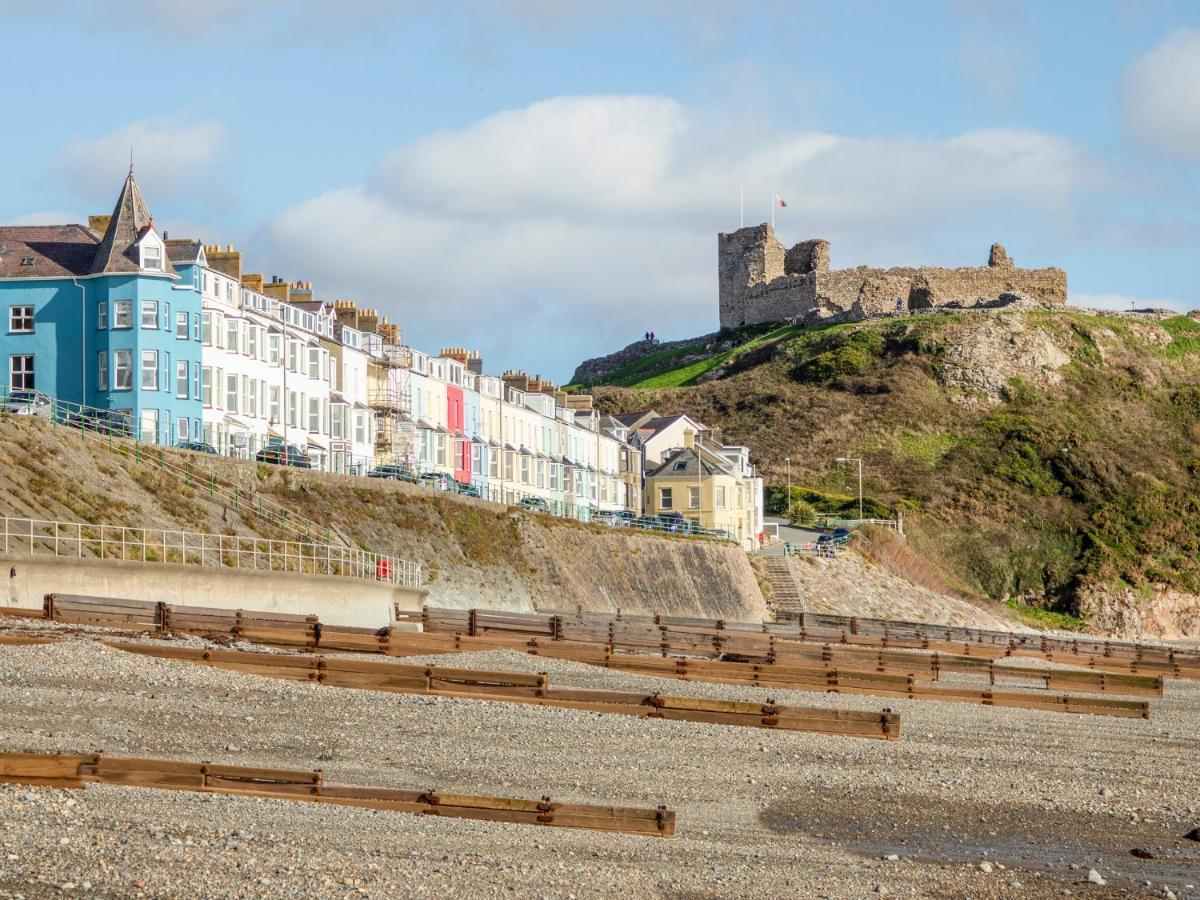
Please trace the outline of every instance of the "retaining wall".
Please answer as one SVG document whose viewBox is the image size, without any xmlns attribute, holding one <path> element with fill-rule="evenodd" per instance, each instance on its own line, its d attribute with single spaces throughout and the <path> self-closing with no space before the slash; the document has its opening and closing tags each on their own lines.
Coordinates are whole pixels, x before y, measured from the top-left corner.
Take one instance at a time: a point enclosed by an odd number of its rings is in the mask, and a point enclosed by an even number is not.
<svg viewBox="0 0 1200 900">
<path fill-rule="evenodd" d="M 159 563 L 150 564 L 82 559 L 0 555 L 0 574 L 5 582 L 0 604 L 39 609 L 47 592 L 166 602 L 173 605 L 317 615 L 322 623 L 355 627 L 383 627 L 392 623 L 394 603 L 402 610 L 420 610 L 427 591 L 349 578 L 211 568 Z"/>
</svg>

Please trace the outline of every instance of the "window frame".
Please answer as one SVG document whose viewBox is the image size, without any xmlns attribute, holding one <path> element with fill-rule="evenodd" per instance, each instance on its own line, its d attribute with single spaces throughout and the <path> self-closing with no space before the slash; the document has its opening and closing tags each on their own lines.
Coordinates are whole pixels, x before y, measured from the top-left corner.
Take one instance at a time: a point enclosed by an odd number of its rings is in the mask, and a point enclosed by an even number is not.
<svg viewBox="0 0 1200 900">
<path fill-rule="evenodd" d="M 128 391 L 133 389 L 133 349 L 118 349 L 114 351 L 113 370 L 113 378 L 112 391 Z M 122 367 L 121 363 L 124 356 L 125 362 L 124 370 L 126 377 L 124 387 L 121 380 Z"/>
<path fill-rule="evenodd" d="M 140 329 L 145 330 L 157 330 L 159 326 L 159 305 L 157 301 L 151 300 L 141 300 L 139 307 L 140 314 L 139 321 Z M 148 322 L 147 313 L 152 313 L 152 321 Z"/>
<path fill-rule="evenodd" d="M 9 307 L 8 334 L 35 334 L 35 306 L 31 304 L 14 304 Z M 19 319 L 21 323 L 27 324 L 28 327 L 16 327 Z M 21 311 L 20 317 L 17 315 Z"/>
<path fill-rule="evenodd" d="M 149 391 L 157 391 L 159 387 L 159 351 L 144 349 L 140 352 L 139 384 L 140 390 Z M 149 375 L 153 376 L 153 383 L 147 384 Z"/>
<path fill-rule="evenodd" d="M 97 352 L 97 390 L 103 392 L 109 392 L 109 355 L 107 350 L 102 350 Z"/>
<path fill-rule="evenodd" d="M 24 390 L 36 390 L 36 369 L 35 354 L 11 354 L 10 358 L 9 371 L 9 391 Z M 18 360 L 28 361 L 27 367 L 24 363 L 19 371 L 17 367 Z"/>
<path fill-rule="evenodd" d="M 113 301 L 113 307 L 112 330 L 132 330 L 133 305 L 134 301 L 131 299 Z M 124 324 L 122 324 L 122 318 L 124 318 Z"/>
<path fill-rule="evenodd" d="M 97 302 L 96 311 L 96 329 L 100 331 L 108 330 L 108 300 Z"/>
<path fill-rule="evenodd" d="M 189 314 L 185 311 L 177 311 L 175 314 L 175 336 L 177 340 L 187 340 L 189 337 L 190 326 L 189 325 Z M 182 326 L 182 334 L 181 331 L 181 324 Z"/>
</svg>

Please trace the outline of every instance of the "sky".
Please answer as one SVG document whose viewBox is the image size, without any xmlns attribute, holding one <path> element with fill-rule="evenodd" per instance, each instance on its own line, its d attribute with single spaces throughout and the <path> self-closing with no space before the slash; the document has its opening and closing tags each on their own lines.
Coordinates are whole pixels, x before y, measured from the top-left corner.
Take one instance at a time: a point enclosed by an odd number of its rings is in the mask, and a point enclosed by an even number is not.
<svg viewBox="0 0 1200 900">
<path fill-rule="evenodd" d="M 0 224 L 77 222 L 111 209 L 133 153 L 136 175 L 160 230 L 244 250 L 246 271 L 312 282 L 318 298 L 348 297 L 384 312 L 422 350 L 462 345 L 480 350 L 489 373 L 515 368 L 565 382 L 580 360 L 614 351 L 652 329 L 661 340 L 701 335 L 717 328 L 716 234 L 738 228 L 743 189 L 746 225 L 766 221 L 777 193 L 776 230 L 785 244 L 816 236 L 832 240 L 832 265 L 983 265 L 991 242 L 1002 241 L 1019 266 L 1066 268 L 1072 304 L 1200 307 L 1200 4 L 1192 0 L 868 0 L 729 3 L 716 0 L 462 0 L 454 4 L 406 0 L 59 0 L 0 0 L 0 76 L 9 98 L 0 155 L 7 182 L 0 194 Z"/>
</svg>

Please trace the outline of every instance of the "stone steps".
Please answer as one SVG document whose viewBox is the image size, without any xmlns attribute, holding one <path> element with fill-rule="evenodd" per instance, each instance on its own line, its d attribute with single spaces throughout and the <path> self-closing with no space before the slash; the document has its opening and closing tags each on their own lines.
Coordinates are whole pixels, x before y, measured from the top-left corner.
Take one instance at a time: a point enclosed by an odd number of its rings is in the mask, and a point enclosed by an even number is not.
<svg viewBox="0 0 1200 900">
<path fill-rule="evenodd" d="M 772 605 L 778 611 L 800 611 L 804 609 L 804 597 L 795 578 L 791 565 L 791 560 L 786 557 L 773 557 L 767 559 L 767 578 L 772 590 Z"/>
</svg>

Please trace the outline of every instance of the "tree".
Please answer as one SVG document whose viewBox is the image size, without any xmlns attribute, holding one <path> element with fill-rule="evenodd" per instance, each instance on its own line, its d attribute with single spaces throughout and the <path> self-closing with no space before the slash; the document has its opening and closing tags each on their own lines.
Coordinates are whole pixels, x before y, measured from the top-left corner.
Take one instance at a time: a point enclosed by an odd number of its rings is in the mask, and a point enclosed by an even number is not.
<svg viewBox="0 0 1200 900">
<path fill-rule="evenodd" d="M 787 514 L 787 519 L 791 525 L 801 527 L 810 527 L 816 524 L 818 516 L 816 508 L 810 503 L 801 499 L 793 499 Z"/>
</svg>

